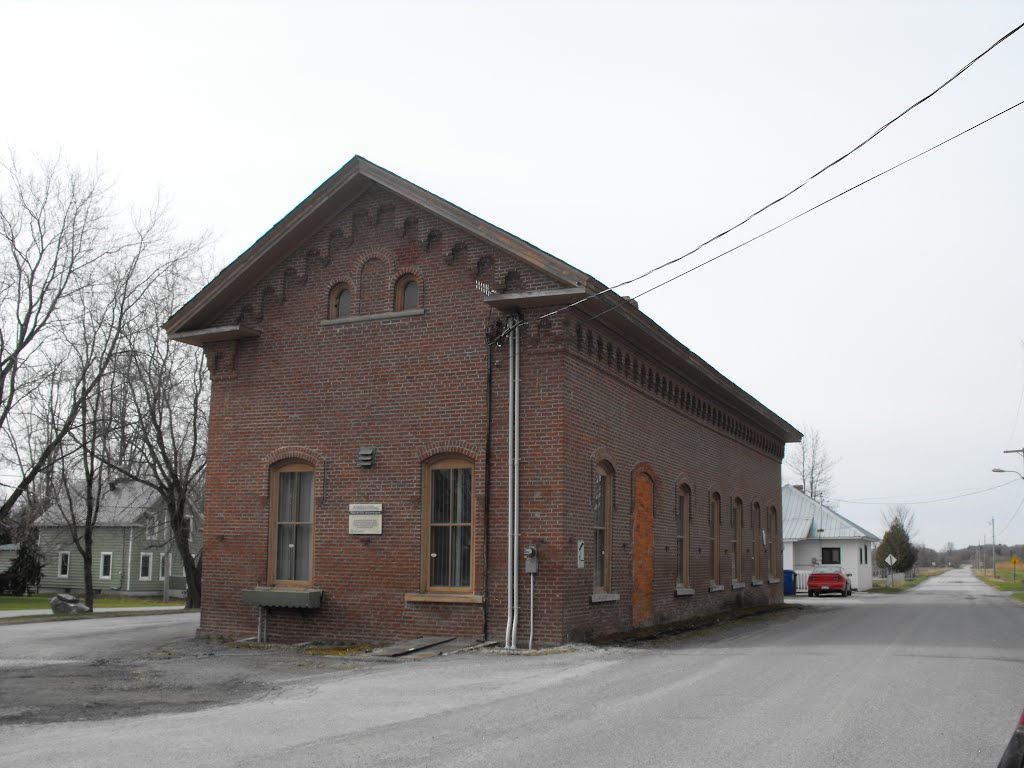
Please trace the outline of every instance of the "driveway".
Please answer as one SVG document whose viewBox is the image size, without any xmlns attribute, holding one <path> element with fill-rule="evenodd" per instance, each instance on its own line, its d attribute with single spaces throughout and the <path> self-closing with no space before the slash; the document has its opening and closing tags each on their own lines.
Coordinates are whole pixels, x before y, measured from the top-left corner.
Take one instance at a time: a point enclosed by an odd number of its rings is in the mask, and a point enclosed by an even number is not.
<svg viewBox="0 0 1024 768">
<path fill-rule="evenodd" d="M 129 766 L 375 766 L 518 766 L 535 763 L 614 768 L 637 765 L 672 768 L 756 765 L 760 768 L 825 765 L 835 768 L 860 768 L 865 765 L 995 765 L 1024 703 L 1024 609 L 1007 595 L 992 590 L 965 572 L 953 572 L 904 594 L 828 600 L 735 624 L 724 631 L 696 632 L 643 645 L 549 649 L 536 655 L 474 652 L 404 664 L 372 663 L 342 658 L 309 657 L 294 651 L 262 652 L 194 641 L 175 642 L 127 667 L 104 700 L 108 713 L 100 721 L 64 724 L 57 737 L 38 712 L 13 725 L 0 725 L 0 762 L 44 768 L 80 765 Z M 143 692 L 156 699 L 170 694 L 178 709 L 144 709 L 129 721 L 109 714 L 125 682 L 158 674 L 158 684 Z M 69 674 L 64 695 L 79 702 L 77 713 L 89 717 L 91 699 L 80 697 Z M 0 695 L 7 699 L 10 669 L 2 671 Z M 61 666 L 19 670 L 31 676 Z M 107 660 L 100 669 L 120 668 L 117 660 Z M 223 695 L 225 683 L 240 686 Z"/>
</svg>

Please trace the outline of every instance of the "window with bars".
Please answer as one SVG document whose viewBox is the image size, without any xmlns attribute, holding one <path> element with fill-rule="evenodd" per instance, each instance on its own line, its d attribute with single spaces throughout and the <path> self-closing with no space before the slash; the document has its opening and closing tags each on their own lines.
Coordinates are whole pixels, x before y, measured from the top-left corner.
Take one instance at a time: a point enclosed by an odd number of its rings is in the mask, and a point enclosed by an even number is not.
<svg viewBox="0 0 1024 768">
<path fill-rule="evenodd" d="M 271 511 L 270 582 L 281 584 L 307 584 L 312 581 L 313 565 L 313 523 L 314 519 L 313 490 L 314 469 L 308 465 L 297 463 L 290 463 L 273 469 L 271 481 Z"/>
<path fill-rule="evenodd" d="M 611 552 L 611 519 L 614 472 L 609 464 L 602 462 L 595 468 L 592 499 L 592 505 L 594 525 L 594 556 L 593 586 L 596 592 L 610 592 L 611 582 L 610 556 Z"/>
<path fill-rule="evenodd" d="M 471 591 L 473 579 L 472 559 L 473 551 L 473 466 L 467 459 L 448 457 L 429 463 L 425 469 L 425 527 L 427 531 L 424 566 L 426 589 L 438 591 Z"/>
</svg>

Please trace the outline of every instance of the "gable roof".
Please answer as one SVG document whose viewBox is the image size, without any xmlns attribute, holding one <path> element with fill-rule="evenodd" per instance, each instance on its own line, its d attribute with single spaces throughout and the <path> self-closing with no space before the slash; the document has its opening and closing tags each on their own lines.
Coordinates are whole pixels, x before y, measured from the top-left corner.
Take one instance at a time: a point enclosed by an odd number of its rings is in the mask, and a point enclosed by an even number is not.
<svg viewBox="0 0 1024 768">
<path fill-rule="evenodd" d="M 782 487 L 783 540 L 826 539 L 850 539 L 880 542 L 878 537 L 847 519 L 827 506 L 816 501 L 790 484 Z"/>
<path fill-rule="evenodd" d="M 527 305 L 532 299 L 550 304 L 567 304 L 588 295 L 595 299 L 577 308 L 579 312 L 619 333 L 666 366 L 673 369 L 706 390 L 708 394 L 732 405 L 780 442 L 777 452 L 781 456 L 781 443 L 800 441 L 801 433 L 691 351 L 631 303 L 624 300 L 593 277 L 550 254 L 361 157 L 355 156 L 245 251 L 167 320 L 164 327 L 171 339 L 199 345 L 214 341 L 258 337 L 260 330 L 243 325 L 211 326 L 224 310 L 275 269 L 330 220 L 376 184 L 437 216 L 442 220 L 538 270 L 564 289 L 525 295 L 496 295 L 484 300 L 494 306 Z"/>
<path fill-rule="evenodd" d="M 139 519 L 148 512 L 160 506 L 161 500 L 156 490 L 142 483 L 132 480 L 119 480 L 112 487 L 106 486 L 100 495 L 96 521 L 96 527 L 123 527 L 138 524 Z M 74 485 L 69 493 L 63 493 L 59 499 L 40 516 L 36 523 L 39 527 L 63 527 L 68 524 L 64 511 L 72 510 L 77 520 L 85 516 L 85 485 L 83 481 Z"/>
</svg>

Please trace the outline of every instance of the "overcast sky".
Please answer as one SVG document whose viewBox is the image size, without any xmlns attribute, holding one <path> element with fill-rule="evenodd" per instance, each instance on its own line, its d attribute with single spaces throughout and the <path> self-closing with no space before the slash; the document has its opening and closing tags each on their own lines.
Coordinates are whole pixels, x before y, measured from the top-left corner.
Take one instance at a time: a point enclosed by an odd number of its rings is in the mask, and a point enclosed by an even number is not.
<svg viewBox="0 0 1024 768">
<path fill-rule="evenodd" d="M 1024 19 L 1024 2 L 678 2 L 674 3 L 324 2 L 0 2 L 1 142 L 25 157 L 40 155 L 103 168 L 122 202 L 144 207 L 163 194 L 183 234 L 213 233 L 215 269 L 228 263 L 357 153 L 613 285 L 683 253 L 795 186 L 930 91 Z M 835 494 L 840 512 L 881 536 L 880 512 L 891 501 L 913 505 L 920 541 L 936 549 L 980 543 L 994 525 L 999 543 L 1024 543 L 1024 480 L 990 472 L 996 465 L 1024 472 L 1021 456 L 1001 453 L 1024 445 L 1024 269 L 1022 209 L 1023 107 L 638 301 L 643 311 L 761 402 L 798 427 L 816 426 L 836 459 Z M 1024 30 L 994 50 L 947 88 L 792 199 L 657 279 L 667 278 L 1024 99 Z M 1011 482 L 998 490 L 937 503 L 921 503 Z M 651 279 L 620 290 L 633 296 L 659 281 Z"/>
</svg>

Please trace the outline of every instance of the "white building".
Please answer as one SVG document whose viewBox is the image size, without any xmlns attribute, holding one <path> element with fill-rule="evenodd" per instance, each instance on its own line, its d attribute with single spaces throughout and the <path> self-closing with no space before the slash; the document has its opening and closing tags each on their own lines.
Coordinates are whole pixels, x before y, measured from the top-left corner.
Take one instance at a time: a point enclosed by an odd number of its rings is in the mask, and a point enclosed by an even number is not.
<svg viewBox="0 0 1024 768">
<path fill-rule="evenodd" d="M 797 487 L 787 485 L 782 488 L 783 545 L 783 569 L 796 572 L 796 588 L 798 592 L 806 591 L 806 578 L 811 569 L 817 564 L 841 564 L 852 577 L 853 589 L 864 590 L 870 589 L 872 584 L 872 563 L 875 549 L 880 541 L 878 537 L 845 518 L 833 510 L 810 497 Z"/>
</svg>

